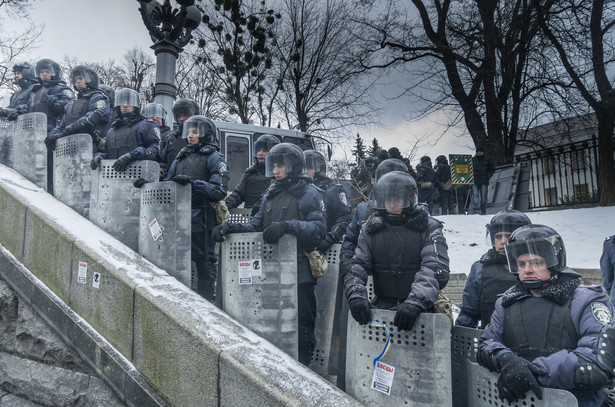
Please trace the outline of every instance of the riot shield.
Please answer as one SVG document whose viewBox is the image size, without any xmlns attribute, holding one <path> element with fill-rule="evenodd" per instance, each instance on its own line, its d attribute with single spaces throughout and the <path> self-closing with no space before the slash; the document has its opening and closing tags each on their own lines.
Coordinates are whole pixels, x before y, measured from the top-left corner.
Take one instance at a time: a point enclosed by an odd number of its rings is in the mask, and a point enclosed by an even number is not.
<svg viewBox="0 0 615 407">
<path fill-rule="evenodd" d="M 297 249 L 295 236 L 287 234 L 276 244 L 263 243 L 262 233 L 247 233 L 245 234 L 229 234 L 221 245 L 221 272 L 218 283 L 222 285 L 222 309 L 254 332 L 266 339 L 293 357 L 298 359 L 298 314 L 297 291 Z"/>
<path fill-rule="evenodd" d="M 90 220 L 97 225 L 134 250 L 138 251 L 139 229 L 140 190 L 133 185 L 134 181 L 141 177 L 151 182 L 159 181 L 159 163 L 154 161 L 137 161 L 132 163 L 122 172 L 118 172 L 113 169 L 114 160 L 102 160 L 92 175 L 92 183 L 90 203 Z"/>
<path fill-rule="evenodd" d="M 453 326 L 451 333 L 451 364 L 453 395 L 453 407 L 468 407 L 468 380 L 467 373 L 470 362 L 476 362 L 476 357 L 478 349 L 478 342 L 484 330 L 470 328 L 459 326 Z"/>
<path fill-rule="evenodd" d="M 252 218 L 251 212 L 251 208 L 233 208 L 229 210 L 230 215 L 229 222 L 234 223 L 248 223 Z"/>
<path fill-rule="evenodd" d="M 47 156 L 47 149 L 44 141 L 47 135 L 47 119 L 46 114 L 38 112 L 20 115 L 14 123 L 13 136 L 13 168 L 18 172 L 38 186 L 46 190 L 48 189 Z"/>
<path fill-rule="evenodd" d="M 0 164 L 13 168 L 13 123 L 0 118 Z"/>
<path fill-rule="evenodd" d="M 138 249 L 140 254 L 187 286 L 191 288 L 191 188 L 188 184 L 183 186 L 171 181 L 165 182 L 154 182 L 146 184 L 141 188 L 140 207 L 140 219 Z"/>
<path fill-rule="evenodd" d="M 467 394 L 469 395 L 468 400 L 468 405 L 472 407 L 503 407 L 513 405 L 507 401 L 499 399 L 496 385 L 499 375 L 475 363 L 470 363 L 467 370 L 468 384 Z M 516 406 L 549 407 L 575 407 L 579 405 L 573 394 L 565 390 L 548 388 L 543 388 L 542 400 L 539 400 L 531 391 L 527 393 L 524 399 L 517 400 L 514 404 Z"/>
<path fill-rule="evenodd" d="M 334 330 L 334 317 L 336 301 L 336 296 L 339 277 L 339 255 L 341 248 L 341 244 L 334 244 L 325 254 L 328 265 L 328 271 L 324 276 L 317 280 L 315 292 L 317 303 L 317 313 L 315 327 L 316 345 L 314 349 L 311 362 L 309 366 L 314 372 L 324 376 L 329 374 L 329 361 L 331 357 L 337 358 L 337 349 L 335 349 L 335 354 L 331 355 L 332 349 L 331 350 L 332 339 L 334 334 L 339 334 L 339 330 Z"/>
<path fill-rule="evenodd" d="M 89 134 L 84 133 L 80 134 L 76 134 L 61 138 L 56 141 L 56 148 L 53 153 L 53 170 L 54 196 L 59 200 L 72 208 L 84 217 L 88 217 L 89 213 L 91 184 L 92 184 L 92 171 L 90 167 L 90 162 L 93 156 L 92 151 L 92 139 Z"/>
<path fill-rule="evenodd" d="M 398 331 L 393 324 L 395 311 L 372 309 L 372 324 L 361 326 L 352 317 L 348 316 L 348 332 L 346 356 L 346 392 L 358 401 L 366 405 L 426 406 L 452 406 L 452 398 L 450 363 L 450 322 L 444 314 L 421 314 L 410 331 Z M 383 324 L 387 327 L 374 326 L 374 322 Z"/>
</svg>

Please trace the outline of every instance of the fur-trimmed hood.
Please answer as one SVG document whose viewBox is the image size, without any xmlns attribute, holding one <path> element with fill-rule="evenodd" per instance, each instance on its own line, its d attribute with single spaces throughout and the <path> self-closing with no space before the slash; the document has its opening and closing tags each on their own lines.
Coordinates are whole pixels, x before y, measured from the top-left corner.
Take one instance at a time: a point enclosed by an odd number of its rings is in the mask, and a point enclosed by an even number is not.
<svg viewBox="0 0 615 407">
<path fill-rule="evenodd" d="M 580 284 L 580 278 L 581 276 L 575 273 L 567 274 L 559 273 L 557 280 L 543 290 L 541 296 L 550 300 L 559 305 L 564 304 L 572 295 L 574 291 Z M 512 304 L 520 298 L 528 296 L 532 296 L 532 293 L 519 282 L 506 291 L 503 295 L 502 300 L 502 306 L 506 307 Z"/>
<path fill-rule="evenodd" d="M 422 208 L 418 208 L 408 214 L 407 220 L 402 224 L 410 229 L 420 232 L 423 232 L 427 230 L 429 217 L 427 213 Z M 375 213 L 370 216 L 366 222 L 365 229 L 368 234 L 373 234 L 385 228 L 387 222 L 385 217 Z"/>
<path fill-rule="evenodd" d="M 267 190 L 265 196 L 269 199 L 280 193 L 284 191 L 289 191 L 294 197 L 299 198 L 304 194 L 305 187 L 312 183 L 312 179 L 305 175 L 300 175 L 302 176 L 288 177 L 280 181 L 274 180 Z"/>
</svg>

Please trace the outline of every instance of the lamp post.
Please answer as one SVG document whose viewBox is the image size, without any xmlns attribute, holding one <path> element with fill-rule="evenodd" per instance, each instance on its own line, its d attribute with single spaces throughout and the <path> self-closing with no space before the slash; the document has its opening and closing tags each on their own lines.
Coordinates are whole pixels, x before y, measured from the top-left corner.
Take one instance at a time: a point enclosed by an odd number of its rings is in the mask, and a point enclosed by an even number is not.
<svg viewBox="0 0 615 407">
<path fill-rule="evenodd" d="M 176 0 L 180 8 L 175 8 L 171 5 L 170 0 L 164 0 L 164 5 L 155 0 L 137 0 L 140 5 L 139 9 L 144 23 L 154 43 L 151 47 L 154 51 L 157 58 L 156 65 L 156 80 L 154 94 L 154 101 L 164 106 L 167 111 L 167 123 L 172 124 L 174 119 L 172 109 L 177 93 L 177 88 L 175 84 L 176 61 L 183 48 L 191 40 L 191 32 L 199 26 L 201 19 L 201 13 L 194 4 L 195 0 Z"/>
</svg>

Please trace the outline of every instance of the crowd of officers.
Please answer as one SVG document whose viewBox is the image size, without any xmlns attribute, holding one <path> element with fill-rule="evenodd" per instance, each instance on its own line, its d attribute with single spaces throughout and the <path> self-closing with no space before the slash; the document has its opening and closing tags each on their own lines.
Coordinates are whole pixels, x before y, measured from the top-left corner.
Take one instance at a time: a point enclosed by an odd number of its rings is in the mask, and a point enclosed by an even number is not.
<svg viewBox="0 0 615 407">
<path fill-rule="evenodd" d="M 430 216 L 422 202 L 431 210 L 433 189 L 450 183 L 450 171 L 445 156 L 437 157 L 435 170 L 428 156 L 422 158 L 416 172 L 394 147 L 376 162 L 365 160 L 371 181 L 362 181 L 361 167 L 352 175 L 366 197 L 352 212 L 344 188 L 327 176 L 325 156 L 315 150 L 305 151 L 295 144 L 281 143 L 276 136 L 265 134 L 256 139 L 254 162 L 245 172 L 239 184 L 228 196 L 223 181 L 227 171 L 214 122 L 200 115 L 197 103 L 189 99 L 179 99 L 172 109 L 178 125 L 167 127 L 164 107 L 152 103 L 142 108 L 139 96 L 133 89 L 105 89 L 94 70 L 83 65 L 71 69 L 70 80 L 77 95 L 62 81 L 59 65 L 45 58 L 33 66 L 25 62 L 14 66 L 15 82 L 21 89 L 12 95 L 10 105 L 0 111 L 0 116 L 10 121 L 27 112 L 45 112 L 48 119 L 46 145 L 51 153 L 58 139 L 75 133 L 90 133 L 93 143 L 92 171 L 99 168 L 102 159 L 113 159 L 115 171 L 124 171 L 135 160 L 154 160 L 160 162 L 161 179 L 192 187 L 192 257 L 197 266 L 198 292 L 212 301 L 214 293 L 216 255 L 214 245 L 230 233 L 262 232 L 265 243 L 276 243 L 286 234 L 295 234 L 297 241 L 299 336 L 299 361 L 308 365 L 315 345 L 316 296 L 314 291 L 318 275 L 309 264 L 308 253 L 326 251 L 335 243 L 342 242 L 340 257 L 340 281 L 336 307 L 342 328 L 349 313 L 359 324 L 370 324 L 372 308 L 395 310 L 394 325 L 400 330 L 411 330 L 421 313 L 439 312 L 436 306 L 450 275 L 449 260 L 442 222 Z M 508 211 L 495 214 L 486 227 L 492 247 L 471 268 L 455 325 L 485 329 L 479 342 L 478 363 L 501 374 L 497 384 L 499 397 L 512 401 L 523 397 L 531 389 L 540 399 L 542 386 L 571 390 L 582 406 L 606 406 L 615 367 L 615 330 L 613 326 L 613 307 L 600 286 L 580 287 L 581 276 L 566 266 L 565 244 L 557 232 L 546 225 L 536 225 L 522 212 Z M 214 206 L 223 202 L 230 208 L 251 208 L 253 217 L 248 223 L 218 222 Z M 442 214 L 453 213 L 455 200 L 439 195 Z M 338 385 L 344 389 L 344 348 L 337 366 Z M 367 294 L 368 275 L 373 278 L 373 299 Z M 345 344 L 345 329 L 340 329 L 340 345 Z M 139 178 L 133 185 L 141 188 L 147 181 Z"/>
</svg>

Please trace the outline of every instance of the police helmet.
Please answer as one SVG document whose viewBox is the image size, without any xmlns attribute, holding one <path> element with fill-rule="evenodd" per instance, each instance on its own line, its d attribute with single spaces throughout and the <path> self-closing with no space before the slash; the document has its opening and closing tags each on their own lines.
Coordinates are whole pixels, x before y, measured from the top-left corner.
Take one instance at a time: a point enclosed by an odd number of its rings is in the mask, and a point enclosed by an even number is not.
<svg viewBox="0 0 615 407">
<path fill-rule="evenodd" d="M 254 148 L 254 157 L 257 157 L 257 152 L 262 149 L 268 152 L 270 151 L 272 147 L 280 143 L 280 140 L 276 136 L 269 134 L 263 134 L 258 137 L 255 143 Z"/>
<path fill-rule="evenodd" d="M 363 161 L 363 165 L 366 169 L 371 170 L 373 169 L 374 165 L 376 165 L 376 161 L 375 157 L 371 156 L 367 156 Z"/>
<path fill-rule="evenodd" d="M 127 105 L 135 107 L 135 113 L 139 113 L 141 110 L 141 99 L 139 93 L 132 89 L 128 88 L 122 88 L 115 93 L 115 99 L 114 104 L 116 108 L 118 108 L 123 105 Z"/>
<path fill-rule="evenodd" d="M 71 83 L 76 90 L 76 77 L 81 76 L 88 87 L 95 89 L 99 89 L 99 77 L 97 73 L 93 69 L 82 65 L 80 65 L 73 68 L 70 72 L 70 77 Z"/>
<path fill-rule="evenodd" d="M 443 155 L 439 155 L 436 159 L 436 164 L 448 164 L 447 158 Z"/>
<path fill-rule="evenodd" d="M 143 111 L 143 116 L 147 118 L 153 117 L 160 118 L 164 126 L 166 123 L 166 119 L 167 113 L 165 108 L 161 104 L 155 103 L 150 103 L 145 105 Z"/>
<path fill-rule="evenodd" d="M 176 121 L 178 117 L 183 114 L 189 117 L 201 114 L 199 106 L 195 100 L 188 98 L 181 98 L 175 102 L 172 108 L 172 111 Z"/>
<path fill-rule="evenodd" d="M 58 63 L 50 59 L 42 59 L 36 62 L 35 70 L 36 78 L 40 79 L 40 74 L 42 70 L 48 70 L 51 76 L 52 80 L 56 81 L 61 79 L 61 69 Z"/>
<path fill-rule="evenodd" d="M 490 237 L 491 246 L 495 246 L 495 235 L 500 232 L 507 232 L 511 233 L 520 227 L 532 224 L 531 220 L 522 212 L 515 210 L 508 211 L 502 211 L 495 214 L 487 225 L 485 225 L 487 233 Z"/>
<path fill-rule="evenodd" d="M 420 158 L 420 163 L 425 165 L 425 164 L 429 163 L 430 166 L 431 164 L 431 158 L 428 156 L 424 156 Z"/>
<path fill-rule="evenodd" d="M 411 210 L 415 209 L 418 201 L 417 190 L 417 185 L 414 179 L 409 173 L 400 171 L 393 171 L 383 175 L 375 185 L 373 195 L 375 205 L 374 208 L 378 210 L 387 210 L 387 201 L 390 205 L 392 201 L 396 201 L 405 210 Z"/>
<path fill-rule="evenodd" d="M 393 171 L 400 171 L 404 172 L 409 173 L 408 168 L 404 162 L 396 158 L 390 158 L 381 162 L 376 169 L 375 174 L 375 180 L 377 183 L 379 179 L 386 174 Z"/>
<path fill-rule="evenodd" d="M 212 120 L 204 116 L 199 115 L 195 115 L 186 120 L 183 124 L 182 131 L 182 138 L 187 139 L 190 129 L 197 128 L 198 130 L 200 144 L 208 144 L 216 146 L 219 144 L 217 128 Z"/>
<path fill-rule="evenodd" d="M 306 168 L 314 170 L 316 176 L 322 176 L 322 177 L 326 176 L 326 162 L 325 158 L 322 153 L 314 150 L 306 150 L 304 152 L 306 163 Z"/>
<path fill-rule="evenodd" d="M 115 99 L 115 93 L 114 89 L 110 86 L 105 84 L 99 84 L 99 89 L 104 92 L 107 96 L 109 100 L 111 108 L 114 108 L 115 104 L 114 105 Z"/>
<path fill-rule="evenodd" d="M 291 143 L 281 143 L 272 147 L 265 159 L 265 175 L 268 177 L 273 177 L 274 164 L 285 166 L 287 175 L 290 176 L 304 175 L 305 163 L 306 162 L 304 153 L 299 146 Z"/>
<path fill-rule="evenodd" d="M 534 254 L 540 256 L 545 260 L 546 266 L 551 272 L 552 275 L 558 273 L 566 268 L 566 255 L 564 243 L 560 235 L 554 230 L 548 226 L 532 224 L 517 228 L 511 235 L 505 249 L 510 271 L 516 274 L 518 273 L 518 268 L 517 261 L 518 257 L 524 254 Z"/>
<path fill-rule="evenodd" d="M 26 62 L 22 62 L 14 65 L 13 66 L 13 72 L 20 72 L 22 76 L 22 78 L 28 81 L 32 81 L 32 82 L 36 81 L 35 70 L 31 63 Z"/>
<path fill-rule="evenodd" d="M 388 152 L 389 158 L 396 158 L 401 157 L 401 155 L 400 150 L 396 147 L 392 147 L 388 149 Z"/>
</svg>

